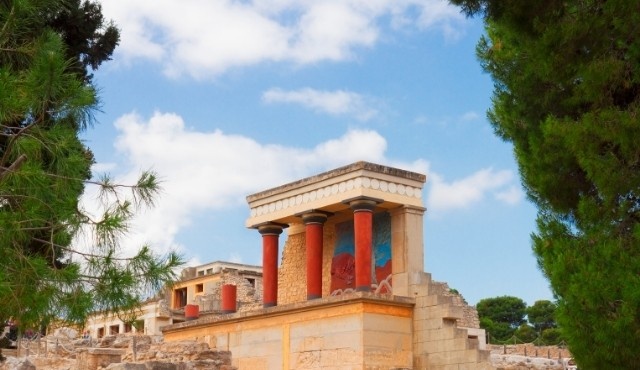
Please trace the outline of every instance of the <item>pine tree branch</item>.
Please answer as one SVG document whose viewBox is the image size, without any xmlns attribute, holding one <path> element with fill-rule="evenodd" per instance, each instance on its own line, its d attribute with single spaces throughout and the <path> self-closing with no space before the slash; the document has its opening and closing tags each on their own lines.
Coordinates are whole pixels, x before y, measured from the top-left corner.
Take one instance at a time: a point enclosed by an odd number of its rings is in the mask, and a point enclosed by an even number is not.
<svg viewBox="0 0 640 370">
<path fill-rule="evenodd" d="M 6 167 L 0 167 L 0 182 L 8 173 L 12 173 L 18 170 L 27 158 L 26 154 L 21 154 L 10 166 Z"/>
</svg>

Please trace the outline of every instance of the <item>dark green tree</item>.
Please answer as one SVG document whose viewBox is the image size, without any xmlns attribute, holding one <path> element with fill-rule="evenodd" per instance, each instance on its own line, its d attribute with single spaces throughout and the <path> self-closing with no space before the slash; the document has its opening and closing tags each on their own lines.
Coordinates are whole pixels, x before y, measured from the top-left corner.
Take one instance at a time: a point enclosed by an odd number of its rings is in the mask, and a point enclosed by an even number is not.
<svg viewBox="0 0 640 370">
<path fill-rule="evenodd" d="M 488 335 L 490 343 L 500 343 L 504 342 L 513 337 L 515 330 L 512 326 L 507 323 L 495 322 L 489 318 L 485 317 L 480 317 L 480 327 L 484 329 Z"/>
<path fill-rule="evenodd" d="M 480 321 L 481 327 L 488 331 L 491 336 L 500 341 L 505 340 L 512 336 L 516 329 L 525 322 L 526 303 L 522 299 L 510 296 L 502 296 L 498 297 L 481 299 L 477 304 L 476 307 Z"/>
<path fill-rule="evenodd" d="M 89 68 L 95 70 L 105 61 L 109 60 L 119 41 L 119 32 L 113 22 L 108 22 L 104 19 L 101 6 L 98 2 L 83 0 L 65 0 L 56 11 L 49 13 L 44 20 L 48 26 L 61 36 L 65 46 L 65 54 L 70 63 L 69 69 L 83 77 L 89 83 L 92 77 Z"/>
<path fill-rule="evenodd" d="M 557 328 L 550 328 L 542 331 L 540 338 L 542 343 L 548 345 L 556 345 L 562 343 L 564 340 L 562 336 L 561 330 Z"/>
<path fill-rule="evenodd" d="M 91 180 L 92 154 L 79 138 L 80 131 L 87 128 L 92 121 L 92 113 L 98 105 L 98 97 L 86 74 L 79 71 L 79 64 L 96 68 L 114 50 L 98 52 L 84 65 L 84 52 L 73 58 L 61 31 L 50 24 L 51 18 L 75 3 L 56 0 L 15 1 L 0 1 L 0 322 L 13 318 L 23 327 L 37 328 L 51 320 L 66 320 L 81 324 L 88 313 L 96 309 L 133 315 L 143 295 L 158 289 L 175 278 L 174 271 L 182 262 L 174 252 L 162 257 L 154 255 L 148 246 L 143 246 L 131 257 L 121 257 L 119 243 L 137 207 L 151 204 L 158 191 L 158 181 L 153 173 L 143 173 L 138 182 L 130 186 L 113 184 L 109 179 Z M 79 198 L 86 186 L 98 186 L 102 190 L 104 209 L 101 215 L 90 215 L 79 207 Z M 91 245 L 81 249 L 73 240 L 82 232 Z"/>
<path fill-rule="evenodd" d="M 556 305 L 552 302 L 547 300 L 539 300 L 534 302 L 534 305 L 528 307 L 526 311 L 528 322 L 535 328 L 538 333 L 542 333 L 543 330 L 556 327 L 557 326 L 555 318 Z"/>
<path fill-rule="evenodd" d="M 535 329 L 531 326 L 525 323 L 521 325 L 514 331 L 514 335 L 517 341 L 521 343 L 532 343 L 538 338 L 538 334 Z"/>
<path fill-rule="evenodd" d="M 495 83 L 492 107 L 488 116 L 498 136 L 513 144 L 523 183 L 529 197 L 539 208 L 538 231 L 533 237 L 534 250 L 541 268 L 549 280 L 558 304 L 556 318 L 564 336 L 581 369 L 639 369 L 640 361 L 637 351 L 640 346 L 640 165 L 640 33 L 640 9 L 637 2 L 625 0 L 511 1 L 489 0 L 450 0 L 469 15 L 481 15 L 485 18 L 486 34 L 479 42 L 477 52 L 484 70 L 491 74 Z"/>
</svg>

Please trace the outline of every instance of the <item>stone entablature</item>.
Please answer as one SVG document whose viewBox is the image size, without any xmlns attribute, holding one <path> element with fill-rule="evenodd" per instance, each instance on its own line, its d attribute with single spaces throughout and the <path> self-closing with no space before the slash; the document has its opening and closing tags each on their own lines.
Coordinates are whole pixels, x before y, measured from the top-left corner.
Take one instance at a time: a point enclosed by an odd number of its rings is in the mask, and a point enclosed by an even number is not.
<svg viewBox="0 0 640 370">
<path fill-rule="evenodd" d="M 321 210 L 329 212 L 337 212 L 349 209 L 349 205 L 343 203 L 344 200 L 359 197 L 379 198 L 384 201 L 377 206 L 383 208 L 392 208 L 402 205 L 410 205 L 422 207 L 422 189 L 427 176 L 421 174 L 366 162 L 356 162 L 356 163 L 265 191 L 251 195 L 246 198 L 250 208 L 250 216 L 246 223 L 246 227 L 253 227 L 268 222 L 277 222 L 285 224 L 301 224 L 298 214 L 312 210 Z"/>
</svg>

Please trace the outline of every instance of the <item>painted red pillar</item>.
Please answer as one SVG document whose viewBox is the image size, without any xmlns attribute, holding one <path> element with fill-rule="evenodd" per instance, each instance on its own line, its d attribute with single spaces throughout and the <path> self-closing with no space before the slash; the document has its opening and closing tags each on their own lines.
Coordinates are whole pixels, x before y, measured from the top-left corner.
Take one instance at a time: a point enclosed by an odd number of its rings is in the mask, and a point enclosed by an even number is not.
<svg viewBox="0 0 640 370">
<path fill-rule="evenodd" d="M 199 316 L 199 306 L 195 304 L 189 304 L 185 305 L 184 310 L 185 320 L 189 321 L 190 320 L 194 320 L 198 318 Z"/>
<path fill-rule="evenodd" d="M 307 288 L 307 300 L 317 299 L 322 297 L 322 272 L 323 250 L 323 226 L 327 218 L 327 214 L 318 212 L 310 212 L 303 215 L 302 218 L 305 225 L 306 245 L 306 266 Z"/>
<path fill-rule="evenodd" d="M 373 228 L 373 211 L 379 201 L 365 197 L 362 197 L 349 201 L 349 204 L 354 213 L 354 231 L 355 253 L 355 287 L 357 291 L 370 291 L 372 278 L 372 250 Z"/>
<path fill-rule="evenodd" d="M 263 239 L 263 307 L 271 307 L 277 305 L 278 275 L 278 239 L 283 229 L 283 225 L 273 224 L 264 224 L 266 225 L 259 226 L 258 229 Z"/>
<path fill-rule="evenodd" d="M 232 313 L 236 312 L 237 304 L 237 286 L 230 284 L 224 284 L 221 291 L 222 299 L 222 306 L 221 304 L 222 313 Z"/>
</svg>

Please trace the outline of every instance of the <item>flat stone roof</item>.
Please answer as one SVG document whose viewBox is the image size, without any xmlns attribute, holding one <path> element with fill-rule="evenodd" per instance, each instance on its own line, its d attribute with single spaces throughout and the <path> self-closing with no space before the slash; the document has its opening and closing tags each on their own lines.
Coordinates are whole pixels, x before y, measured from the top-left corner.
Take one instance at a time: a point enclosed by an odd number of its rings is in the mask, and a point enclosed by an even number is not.
<svg viewBox="0 0 640 370">
<path fill-rule="evenodd" d="M 426 181 L 426 175 L 383 165 L 361 161 L 247 196 L 246 198 L 252 213 L 246 223 L 246 227 L 252 227 L 269 222 L 275 222 L 288 224 L 299 222 L 298 214 L 312 210 L 318 211 L 337 212 L 349 209 L 348 205 L 343 203 L 343 200 L 360 197 L 368 197 L 382 200 L 378 207 L 387 208 L 392 208 L 404 205 L 422 207 L 423 203 L 422 196 L 423 185 Z"/>
</svg>

